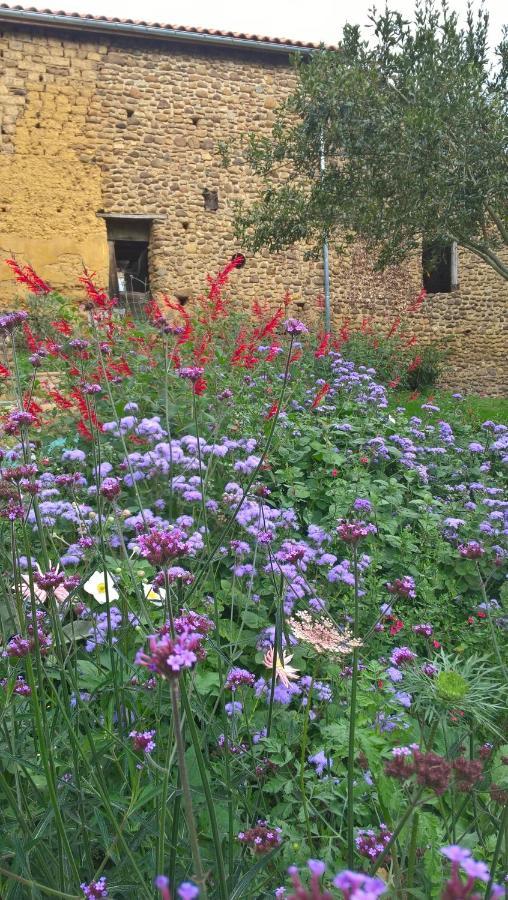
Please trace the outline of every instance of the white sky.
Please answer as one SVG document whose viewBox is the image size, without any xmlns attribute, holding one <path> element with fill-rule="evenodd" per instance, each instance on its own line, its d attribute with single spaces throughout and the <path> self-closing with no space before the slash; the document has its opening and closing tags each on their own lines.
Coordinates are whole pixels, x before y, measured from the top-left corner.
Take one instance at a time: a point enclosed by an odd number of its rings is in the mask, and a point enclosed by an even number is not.
<svg viewBox="0 0 508 900">
<path fill-rule="evenodd" d="M 373 0 L 294 0 L 54 0 L 46 5 L 54 9 L 63 9 L 67 11 L 155 21 L 177 25 L 198 25 L 222 30 L 245 31 L 257 34 L 319 42 L 336 43 L 342 27 L 346 21 L 362 24 L 366 23 L 368 11 L 373 4 Z M 508 23 L 508 17 L 506 0 L 488 0 L 491 25 L 491 44 L 498 44 L 503 24 Z M 389 5 L 409 18 L 414 7 L 413 0 L 391 0 Z M 450 0 L 450 6 L 462 14 L 466 11 L 467 0 Z M 46 3 L 32 1 L 34 5 L 43 8 Z M 385 0 L 378 0 L 377 8 L 383 8 Z"/>
</svg>

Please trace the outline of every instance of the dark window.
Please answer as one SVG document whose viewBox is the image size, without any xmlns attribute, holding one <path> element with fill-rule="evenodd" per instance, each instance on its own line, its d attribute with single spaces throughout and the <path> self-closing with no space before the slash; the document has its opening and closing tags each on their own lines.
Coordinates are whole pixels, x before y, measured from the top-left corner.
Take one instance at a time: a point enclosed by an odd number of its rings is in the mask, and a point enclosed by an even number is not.
<svg viewBox="0 0 508 900">
<path fill-rule="evenodd" d="M 429 294 L 440 293 L 450 293 L 454 287 L 453 280 L 453 249 L 451 244 L 447 245 L 440 245 L 433 243 L 424 243 L 422 253 L 423 286 Z"/>
</svg>

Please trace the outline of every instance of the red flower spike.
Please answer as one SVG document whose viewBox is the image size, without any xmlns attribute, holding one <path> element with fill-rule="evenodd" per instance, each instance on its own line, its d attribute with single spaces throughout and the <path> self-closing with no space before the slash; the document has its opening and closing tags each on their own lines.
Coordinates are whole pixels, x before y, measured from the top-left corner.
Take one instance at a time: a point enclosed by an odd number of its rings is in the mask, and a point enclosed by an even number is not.
<svg viewBox="0 0 508 900">
<path fill-rule="evenodd" d="M 397 317 L 394 321 L 390 329 L 387 334 L 387 337 L 390 338 L 394 336 L 398 330 L 399 327 L 401 323 L 401 318 Z"/>
<path fill-rule="evenodd" d="M 83 274 L 78 280 L 84 287 L 87 295 L 93 306 L 102 311 L 106 311 L 117 305 L 117 301 L 114 299 L 110 299 L 106 291 L 99 288 L 94 284 L 93 279 L 96 273 L 88 273 L 87 269 L 84 267 Z"/>
<path fill-rule="evenodd" d="M 6 378 L 10 377 L 11 373 L 10 370 L 1 364 L 0 365 L 0 377 L 2 378 Z"/>
<path fill-rule="evenodd" d="M 315 358 L 321 358 L 327 354 L 331 336 L 329 332 L 323 335 L 317 348 L 314 354 Z"/>
<path fill-rule="evenodd" d="M 408 308 L 408 313 L 414 313 L 418 311 L 422 305 L 427 295 L 426 289 L 422 289 L 417 297 L 413 302 Z"/>
<path fill-rule="evenodd" d="M 279 404 L 277 402 L 273 404 L 272 405 L 264 417 L 265 420 L 269 420 L 273 418 L 278 412 L 279 408 Z"/>
<path fill-rule="evenodd" d="M 329 383 L 325 383 L 318 392 L 315 397 L 312 403 L 311 409 L 315 409 L 319 405 L 331 388 L 331 386 Z"/>
<path fill-rule="evenodd" d="M 52 288 L 38 276 L 30 265 L 20 266 L 14 258 L 4 260 L 14 274 L 17 282 L 26 285 L 30 292 L 36 295 L 45 295 L 51 293 Z"/>
</svg>

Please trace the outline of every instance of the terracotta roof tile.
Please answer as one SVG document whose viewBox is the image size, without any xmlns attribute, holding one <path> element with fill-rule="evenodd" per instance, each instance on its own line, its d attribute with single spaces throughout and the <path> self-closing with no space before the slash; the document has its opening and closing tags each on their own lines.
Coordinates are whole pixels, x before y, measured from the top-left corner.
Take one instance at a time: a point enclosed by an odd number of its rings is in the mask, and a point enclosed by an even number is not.
<svg viewBox="0 0 508 900">
<path fill-rule="evenodd" d="M 56 16 L 82 21 L 85 28 L 88 22 L 103 22 L 114 24 L 127 25 L 180 32 L 186 34 L 190 34 L 228 38 L 258 42 L 262 44 L 282 45 L 309 50 L 319 48 L 319 44 L 277 37 L 263 36 L 241 32 L 226 31 L 210 28 L 206 28 L 195 26 L 185 26 L 140 20 L 84 14 L 62 10 L 41 9 L 34 7 L 28 7 L 4 3 L 0 3 L 0 10 L 15 11 L 29 13 L 35 13 L 41 15 Z"/>
</svg>

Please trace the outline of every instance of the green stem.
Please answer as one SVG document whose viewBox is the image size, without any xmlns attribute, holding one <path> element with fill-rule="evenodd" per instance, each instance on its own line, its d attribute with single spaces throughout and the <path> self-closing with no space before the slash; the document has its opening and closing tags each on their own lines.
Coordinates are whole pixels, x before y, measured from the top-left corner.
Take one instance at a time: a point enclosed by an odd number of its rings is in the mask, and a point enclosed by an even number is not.
<svg viewBox="0 0 508 900">
<path fill-rule="evenodd" d="M 307 744 L 308 728 L 310 717 L 311 701 L 314 682 L 314 675 L 310 683 L 305 713 L 302 738 L 302 742 L 300 760 L 300 788 L 308 841 L 310 850 L 312 847 L 312 838 L 305 785 L 305 767 Z"/>
<path fill-rule="evenodd" d="M 508 825 L 508 805 L 505 805 L 504 812 L 498 835 L 490 869 L 490 875 L 485 894 L 485 900 L 489 900 L 490 895 L 495 876 L 496 868 L 502 845 Z"/>
<path fill-rule="evenodd" d="M 410 840 L 408 854 L 406 886 L 407 890 L 410 894 L 413 884 L 416 856 L 419 821 L 419 816 L 417 811 L 415 810 L 413 816 Z"/>
<path fill-rule="evenodd" d="M 180 693 L 177 679 L 170 679 L 170 689 L 175 739 L 182 791 L 182 795 L 192 856 L 195 870 L 195 879 L 205 900 L 207 896 L 207 892 L 204 872 L 201 860 L 198 838 L 193 810 L 191 793 L 185 757 L 185 748 L 183 740 L 179 706 Z M 164 803 L 166 798 L 162 798 Z"/>
<path fill-rule="evenodd" d="M 351 693 L 349 716 L 349 731 L 347 777 L 347 851 L 348 867 L 352 870 L 354 863 L 355 850 L 354 835 L 354 784 L 355 740 L 357 693 L 358 670 L 359 656 L 358 647 L 354 647 L 353 654 Z M 354 590 L 354 610 L 353 637 L 357 639 L 359 628 L 359 585 L 357 548 L 353 544 Z"/>
<path fill-rule="evenodd" d="M 218 885 L 219 897 L 223 900 L 228 900 L 228 891 L 220 838 L 214 803 L 210 788 L 206 767 L 201 748 L 200 739 L 198 734 L 184 681 L 182 680 L 180 688 L 182 700 L 186 716 L 202 784 L 209 816 L 217 866 Z"/>
<path fill-rule="evenodd" d="M 377 870 L 382 866 L 392 847 L 396 841 L 400 833 L 416 809 L 425 789 L 422 785 L 416 793 L 412 802 L 408 807 L 406 811 L 399 821 L 390 839 L 384 848 L 382 852 L 373 863 L 370 870 L 370 875 L 374 875 Z"/>
</svg>

